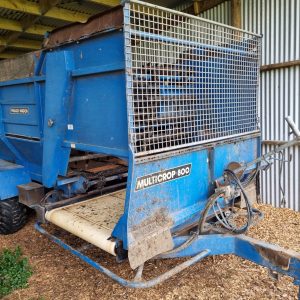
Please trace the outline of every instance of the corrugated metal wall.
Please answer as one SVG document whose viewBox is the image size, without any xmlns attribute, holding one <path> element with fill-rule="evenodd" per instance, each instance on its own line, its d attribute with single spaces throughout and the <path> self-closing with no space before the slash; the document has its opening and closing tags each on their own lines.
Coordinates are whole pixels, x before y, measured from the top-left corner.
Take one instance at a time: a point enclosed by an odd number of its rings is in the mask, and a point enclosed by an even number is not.
<svg viewBox="0 0 300 300">
<path fill-rule="evenodd" d="M 200 16 L 207 19 L 214 20 L 214 21 L 229 25 L 231 24 L 231 16 L 230 1 L 226 1 L 221 4 L 207 11 L 203 12 Z"/>
<path fill-rule="evenodd" d="M 263 34 L 262 55 L 262 65 L 298 60 L 300 59 L 300 0 L 242 0 L 242 25 L 243 29 Z M 285 140 L 289 138 L 288 129 L 284 120 L 284 116 L 291 115 L 299 127 L 300 125 L 300 66 L 293 66 L 269 71 L 261 73 L 262 133 L 263 140 Z M 263 201 L 278 207 L 283 206 L 287 207 L 300 211 L 300 191 L 299 187 L 300 169 L 300 146 L 296 146 L 287 151 L 285 155 L 292 154 L 293 158 L 292 163 L 284 165 L 281 181 L 286 194 L 286 203 L 282 203 L 282 196 L 280 192 L 279 164 L 278 162 L 268 171 L 262 173 L 262 195 Z M 230 7 L 230 1 L 227 1 L 214 8 L 201 14 L 202 17 L 227 24 L 231 24 Z M 263 152 L 269 151 L 273 146 L 263 145 Z"/>
<path fill-rule="evenodd" d="M 262 55 L 262 65 L 298 60 L 300 59 L 300 0 L 244 0 L 242 3 L 242 23 L 245 29 L 258 32 L 263 34 Z M 289 138 L 288 129 L 284 120 L 284 116 L 291 115 L 298 126 L 300 119 L 300 107 L 299 103 L 300 99 L 299 89 L 300 79 L 300 66 L 294 66 L 265 72 L 262 73 L 261 80 L 262 122 L 262 133 L 263 139 L 270 140 L 283 140 Z M 300 174 L 300 147 L 297 146 L 290 149 L 286 154 L 293 154 L 293 161 L 289 164 L 285 164 L 281 181 L 286 193 L 286 202 L 285 206 L 296 210 L 300 210 L 299 176 Z M 269 172 L 264 174 L 262 178 L 262 196 L 264 201 L 278 207 L 282 205 L 282 198 L 279 187 L 279 164 L 277 163 Z M 262 151 L 268 151 L 273 146 L 264 146 Z"/>
<path fill-rule="evenodd" d="M 180 4 L 175 7 L 174 8 L 174 9 L 179 11 L 183 11 L 192 5 L 194 3 L 190 0 L 185 0 L 187 1 L 181 1 Z"/>
</svg>

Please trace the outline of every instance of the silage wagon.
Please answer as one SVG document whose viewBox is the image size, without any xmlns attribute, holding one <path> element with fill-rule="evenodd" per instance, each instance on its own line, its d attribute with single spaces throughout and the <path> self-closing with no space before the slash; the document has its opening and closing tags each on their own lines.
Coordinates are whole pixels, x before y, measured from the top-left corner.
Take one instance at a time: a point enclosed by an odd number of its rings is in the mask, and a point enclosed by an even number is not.
<svg viewBox="0 0 300 300">
<path fill-rule="evenodd" d="M 131 0 L 118 7 L 93 17 L 86 24 L 73 24 L 52 32 L 45 40 L 43 49 L 16 59 L 1 61 L 0 104 L 0 232 L 6 234 L 15 232 L 24 225 L 28 207 L 37 212 L 36 229 L 60 245 L 121 284 L 132 287 L 151 287 L 210 255 L 234 254 L 295 278 L 295 284 L 300 284 L 300 254 L 243 235 L 262 215 L 253 205 L 259 195 L 258 173 L 269 167 L 278 153 L 299 141 L 300 134 L 290 117 L 287 120 L 295 135 L 294 139 L 266 154 L 261 155 L 258 91 L 261 47 L 261 36 L 256 34 L 136 0 Z M 137 276 L 131 281 L 121 278 L 47 231 L 46 223 L 51 223 L 115 256 L 118 263 L 128 259 L 131 267 L 137 270 Z M 148 281 L 142 280 L 143 264 L 150 259 L 188 257 L 186 261 L 162 275 Z"/>
</svg>

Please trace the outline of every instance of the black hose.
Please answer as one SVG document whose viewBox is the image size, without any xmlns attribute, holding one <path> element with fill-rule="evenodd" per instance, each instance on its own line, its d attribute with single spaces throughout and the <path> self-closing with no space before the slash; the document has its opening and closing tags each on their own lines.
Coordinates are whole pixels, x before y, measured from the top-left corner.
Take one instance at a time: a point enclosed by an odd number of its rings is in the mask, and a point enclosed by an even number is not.
<svg viewBox="0 0 300 300">
<path fill-rule="evenodd" d="M 196 240 L 200 233 L 199 226 L 200 222 L 199 224 L 198 222 L 197 231 L 192 234 L 186 241 L 177 247 L 169 251 L 163 253 L 164 255 L 167 254 L 171 254 L 176 253 L 186 248 Z M 219 198 L 222 193 L 223 195 L 223 192 L 213 194 L 209 199 L 208 202 L 209 204 L 212 200 L 211 198 L 215 199 L 215 198 L 217 194 Z M 203 219 L 205 210 L 204 210 L 202 215 L 199 220 Z M 204 221 L 206 218 L 205 216 Z"/>
<path fill-rule="evenodd" d="M 195 241 L 197 237 L 201 234 L 205 234 L 204 227 L 209 211 L 211 210 L 217 201 L 225 192 L 221 190 L 210 196 L 198 222 L 197 230 L 183 243 L 177 247 L 171 250 L 164 253 L 165 254 L 171 254 L 176 253 L 186 248 Z M 236 234 L 240 234 L 245 233 L 253 222 L 253 213 L 258 214 L 262 217 L 262 213 L 259 210 L 252 208 L 248 197 L 245 191 L 244 186 L 246 182 L 242 183 L 233 171 L 227 169 L 223 172 L 229 175 L 236 183 L 240 189 L 244 197 L 246 203 L 247 213 L 247 221 L 245 225 L 239 228 L 234 227 L 227 222 L 225 228 Z M 248 184 L 253 181 L 259 171 L 257 169 L 252 176 L 247 180 Z M 224 226 L 224 224 L 220 223 Z"/>
<path fill-rule="evenodd" d="M 231 177 L 236 183 L 244 197 L 245 202 L 246 204 L 247 216 L 247 220 L 245 224 L 241 227 L 238 228 L 226 222 L 226 226 L 221 222 L 222 225 L 227 229 L 236 234 L 241 234 L 246 232 L 252 223 L 253 221 L 253 213 L 261 213 L 257 210 L 252 208 L 248 197 L 246 192 L 244 188 L 244 184 L 243 184 L 232 170 L 227 169 L 223 172 Z M 201 234 L 205 233 L 204 229 L 204 225 L 207 218 L 207 216 L 209 212 L 213 207 L 217 201 L 221 194 L 222 193 L 217 193 L 212 195 L 209 199 L 200 219 L 199 220 L 197 233 Z M 248 181 L 248 183 L 252 181 L 255 176 L 251 175 L 251 180 Z M 255 175 L 258 174 L 256 170 Z M 215 211 L 215 215 L 217 215 L 216 213 Z"/>
</svg>

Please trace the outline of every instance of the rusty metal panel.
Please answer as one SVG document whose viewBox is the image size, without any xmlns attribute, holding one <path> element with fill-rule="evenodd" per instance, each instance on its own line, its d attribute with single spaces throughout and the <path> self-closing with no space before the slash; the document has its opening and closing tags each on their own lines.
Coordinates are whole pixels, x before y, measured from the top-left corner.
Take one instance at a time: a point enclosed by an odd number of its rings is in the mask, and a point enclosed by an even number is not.
<svg viewBox="0 0 300 300">
<path fill-rule="evenodd" d="M 121 5 L 117 7 L 102 13 L 98 14 L 92 17 L 84 24 L 80 23 L 75 23 L 56 30 L 52 31 L 49 36 L 44 42 L 44 48 L 50 48 L 58 46 L 62 44 L 70 43 L 95 34 L 97 33 L 114 29 L 122 28 L 123 24 L 123 10 Z"/>
<path fill-rule="evenodd" d="M 12 59 L 0 60 L 0 82 L 5 81 L 17 79 L 26 78 L 34 75 L 36 61 L 40 57 L 41 51 L 35 51 L 37 52 L 28 53 L 17 57 Z"/>
</svg>

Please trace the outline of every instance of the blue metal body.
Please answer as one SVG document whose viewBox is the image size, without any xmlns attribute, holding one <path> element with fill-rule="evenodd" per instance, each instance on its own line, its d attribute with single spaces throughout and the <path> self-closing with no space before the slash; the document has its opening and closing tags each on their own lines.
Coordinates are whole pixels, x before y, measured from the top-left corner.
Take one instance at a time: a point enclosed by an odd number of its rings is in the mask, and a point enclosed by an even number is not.
<svg viewBox="0 0 300 300">
<path fill-rule="evenodd" d="M 118 29 L 99 34 L 75 43 L 60 46 L 50 51 L 45 50 L 35 63 L 35 73 L 32 77 L 3 82 L 0 83 L 1 126 L 0 130 L 0 158 L 22 166 L 23 175 L 12 181 L 10 176 L 3 176 L 0 194 L 2 200 L 19 195 L 16 185 L 36 180 L 48 188 L 64 189 L 61 177 L 66 176 L 71 149 L 114 155 L 129 161 L 127 192 L 124 214 L 114 230 L 114 236 L 123 241 L 125 249 L 135 242 L 132 234 L 132 230 L 158 213 L 164 212 L 173 231 L 195 220 L 203 208 L 208 197 L 211 193 L 214 180 L 219 177 L 230 162 L 237 161 L 242 163 L 251 161 L 259 155 L 260 148 L 259 135 L 240 138 L 169 153 L 163 157 L 159 155 L 151 158 L 139 159 L 135 158 L 128 140 L 128 129 L 126 99 L 126 83 L 124 53 L 124 32 Z M 134 190 L 138 177 L 187 164 L 191 164 L 191 172 L 188 176 L 138 191 Z M 72 189 L 72 196 L 81 190 L 82 178 L 75 178 Z M 16 109 L 26 109 L 27 113 L 11 113 Z M 174 94 L 182 93 L 181 88 L 173 89 Z M 161 94 L 166 93 L 166 86 L 161 86 Z M 4 175 L 6 167 L 2 166 L 2 174 Z M 11 172 L 8 166 L 6 172 Z"/>
<path fill-rule="evenodd" d="M 248 163 L 260 156 L 260 134 L 253 128 L 249 134 L 233 136 L 229 139 L 197 145 L 197 139 L 193 140 L 194 145 L 166 151 L 153 155 L 137 157 L 133 149 L 133 143 L 128 137 L 129 128 L 133 126 L 128 118 L 132 113 L 132 107 L 127 107 L 126 89 L 131 75 L 126 73 L 125 60 L 125 39 L 123 30 L 118 28 L 109 30 L 72 43 L 62 45 L 50 50 L 44 50 L 35 61 L 34 73 L 31 77 L 0 82 L 0 200 L 4 200 L 18 195 L 17 185 L 37 181 L 45 187 L 69 192 L 70 197 L 80 193 L 85 180 L 81 176 L 65 179 L 72 149 L 115 156 L 127 160 L 129 167 L 124 213 L 114 228 L 113 237 L 122 243 L 123 248 L 130 251 L 137 244 L 147 242 L 148 236 L 163 229 L 174 233 L 196 222 L 214 190 L 214 183 L 223 173 L 230 162 Z M 48 234 L 53 240 L 122 284 L 134 287 L 148 287 L 161 281 L 208 255 L 233 253 L 275 270 L 283 270 L 272 263 L 272 259 L 264 256 L 252 242 L 241 237 L 215 235 L 200 237 L 192 245 L 169 257 L 195 256 L 188 263 L 150 284 L 128 284 L 70 247 Z M 212 72 L 211 77 L 202 82 L 195 82 L 193 91 L 202 100 L 200 91 L 203 84 L 208 86 L 207 93 L 213 93 L 214 88 L 221 88 L 225 82 L 215 82 L 213 69 L 218 68 L 219 61 L 215 59 L 195 65 L 196 72 Z M 162 83 L 159 88 L 161 95 L 185 95 L 186 89 Z M 292 254 L 289 268 L 285 273 L 300 280 L 299 258 Z M 161 100 L 158 117 L 169 113 L 167 103 Z M 224 102 L 214 109 L 222 118 L 222 112 L 229 109 Z M 235 86 L 231 85 L 225 92 L 227 99 L 231 99 Z M 175 246 L 185 241 L 186 237 L 177 237 L 172 240 Z M 161 182 L 153 182 L 155 176 L 167 177 Z M 243 116 L 240 115 L 241 120 L 235 120 L 241 129 Z M 171 177 L 177 172 L 176 178 L 167 179 L 168 171 Z M 202 129 L 201 115 L 197 126 Z M 240 77 L 243 82 L 250 77 Z M 38 224 L 37 229 L 46 234 Z M 260 247 L 270 249 L 269 244 Z M 232 55 L 227 46 L 228 56 Z M 165 76 L 160 82 L 167 81 Z M 244 51 L 239 48 L 233 51 Z"/>
<path fill-rule="evenodd" d="M 23 165 L 32 180 L 40 181 L 45 187 L 51 188 L 56 185 L 58 176 L 66 176 L 71 147 L 79 150 L 110 154 L 124 158 L 128 157 L 128 147 L 127 128 L 123 34 L 118 30 L 83 41 L 83 43 L 68 45 L 49 52 L 45 51 L 36 62 L 34 76 L 0 83 L 0 98 L 1 112 L 0 135 L 1 139 L 0 150 L 0 158 Z M 27 110 L 26 114 L 10 113 L 14 108 Z M 53 122 L 52 127 L 48 126 L 48 120 Z"/>
<path fill-rule="evenodd" d="M 284 249 L 276 245 L 274 245 L 241 235 L 231 236 L 233 235 L 224 235 L 220 234 L 199 236 L 190 246 L 181 251 L 168 255 L 160 255 L 159 259 L 181 257 L 179 258 L 188 257 L 188 260 L 182 263 L 163 274 L 146 281 L 142 280 L 142 270 L 137 272 L 137 275 L 134 280 L 130 280 L 122 278 L 94 260 L 67 244 L 57 237 L 49 233 L 37 222 L 34 226 L 38 231 L 63 248 L 84 261 L 113 280 L 124 286 L 134 288 L 149 288 L 163 282 L 169 278 L 175 275 L 198 262 L 208 256 L 233 254 L 267 268 L 273 271 L 292 277 L 295 284 L 300 286 L 300 257 L 299 253 L 289 250 Z M 178 246 L 185 242 L 190 237 L 182 236 L 174 239 L 175 245 Z M 300 289 L 299 287 L 298 299 L 300 299 Z"/>
</svg>

